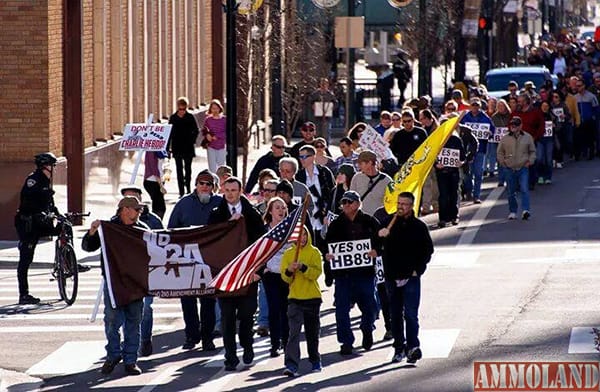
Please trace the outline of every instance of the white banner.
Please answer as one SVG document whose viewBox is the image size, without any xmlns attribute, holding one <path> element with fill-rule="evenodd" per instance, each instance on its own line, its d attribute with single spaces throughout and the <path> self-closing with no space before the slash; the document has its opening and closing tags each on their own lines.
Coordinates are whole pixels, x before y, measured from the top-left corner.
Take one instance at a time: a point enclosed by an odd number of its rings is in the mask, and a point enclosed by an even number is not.
<svg viewBox="0 0 600 392">
<path fill-rule="evenodd" d="M 501 139 L 509 132 L 508 127 L 497 127 L 496 126 L 495 131 L 493 138 L 493 142 L 496 143 L 500 143 Z"/>
<path fill-rule="evenodd" d="M 333 255 L 333 259 L 329 261 L 332 270 L 338 270 L 373 266 L 373 260 L 368 254 L 371 249 L 371 243 L 370 239 L 359 240 L 338 242 L 328 244 L 329 253 Z"/>
<path fill-rule="evenodd" d="M 366 130 L 362 134 L 359 140 L 359 145 L 364 149 L 369 150 L 375 153 L 380 161 L 391 158 L 395 157 L 390 149 L 388 144 L 378 132 L 371 126 L 367 126 Z"/>
<path fill-rule="evenodd" d="M 552 137 L 553 135 L 553 122 L 551 121 L 545 121 L 545 131 L 543 136 L 546 137 Z"/>
<path fill-rule="evenodd" d="M 445 167 L 456 167 L 456 168 L 460 167 L 462 163 L 460 160 L 460 150 L 456 149 L 448 148 L 443 147 L 438 156 L 438 162 Z"/>
<path fill-rule="evenodd" d="M 126 124 L 123 133 L 123 137 L 120 142 L 119 150 L 134 151 L 140 150 L 149 151 L 162 151 L 166 150 L 169 137 L 172 128 L 172 124 L 147 124 L 141 123 L 139 124 Z"/>
<path fill-rule="evenodd" d="M 375 281 L 376 285 L 380 284 L 385 282 L 384 271 L 383 263 L 382 258 L 383 257 L 379 256 L 375 258 L 375 262 L 376 274 Z"/>
<path fill-rule="evenodd" d="M 467 122 L 469 123 L 464 123 L 464 124 L 472 129 L 472 134 L 478 139 L 488 140 L 490 137 L 491 132 L 490 131 L 490 125 L 486 123 L 479 123 Z"/>
</svg>

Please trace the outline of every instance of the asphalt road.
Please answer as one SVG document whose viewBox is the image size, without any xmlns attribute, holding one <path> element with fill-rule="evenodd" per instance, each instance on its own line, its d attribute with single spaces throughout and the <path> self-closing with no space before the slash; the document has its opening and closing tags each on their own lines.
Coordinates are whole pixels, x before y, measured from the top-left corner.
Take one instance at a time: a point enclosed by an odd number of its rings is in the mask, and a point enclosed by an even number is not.
<svg viewBox="0 0 600 392">
<path fill-rule="evenodd" d="M 66 309 L 57 300 L 40 307 L 18 307 L 14 305 L 15 270 L 0 270 L 0 367 L 44 378 L 43 390 L 79 391 L 88 389 L 129 391 L 234 390 L 313 391 L 317 390 L 376 391 L 468 391 L 473 389 L 473 361 L 557 361 L 598 360 L 599 354 L 594 348 L 591 327 L 600 326 L 598 287 L 600 218 L 600 160 L 568 163 L 565 169 L 555 171 L 554 185 L 536 187 L 532 195 L 532 219 L 509 221 L 506 195 L 492 180 L 486 181 L 483 205 L 463 205 L 460 226 L 431 230 L 437 251 L 423 279 L 420 318 L 423 359 L 414 367 L 391 364 L 391 342 L 381 341 L 384 331 L 382 320 L 377 320 L 376 344 L 369 353 L 359 348 L 351 358 L 341 358 L 336 338 L 332 290 L 323 284 L 322 333 L 320 344 L 324 367 L 322 373 L 311 373 L 306 359 L 300 369 L 301 377 L 290 379 L 282 375 L 283 357 L 268 358 L 268 340 L 255 340 L 256 360 L 254 366 L 229 373 L 222 371 L 222 351 L 208 354 L 198 350 L 182 351 L 182 323 L 178 301 L 157 299 L 155 311 L 155 354 L 138 362 L 144 373 L 136 377 L 126 377 L 121 366 L 108 378 L 99 373 L 103 352 L 103 325 L 101 319 L 94 323 L 87 321 L 99 282 L 98 269 L 82 275 L 81 292 L 75 306 Z M 49 282 L 47 269 L 35 269 L 33 273 L 33 291 L 46 299 L 59 297 L 54 282 Z M 352 316 L 358 346 L 362 337 L 358 329 L 359 315 L 355 309 Z M 424 220 L 432 225 L 437 221 L 429 215 Z M 35 384 L 23 384 L 25 391 Z"/>
</svg>

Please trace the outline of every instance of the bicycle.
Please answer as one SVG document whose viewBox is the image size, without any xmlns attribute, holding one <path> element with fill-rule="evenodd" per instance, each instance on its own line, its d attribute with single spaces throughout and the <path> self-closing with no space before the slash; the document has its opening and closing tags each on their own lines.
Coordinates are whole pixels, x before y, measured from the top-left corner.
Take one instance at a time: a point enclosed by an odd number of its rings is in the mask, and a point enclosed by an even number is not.
<svg viewBox="0 0 600 392">
<path fill-rule="evenodd" d="M 56 215 L 58 235 L 55 244 L 55 254 L 54 265 L 52 273 L 53 279 L 58 281 L 58 285 L 60 297 L 68 305 L 72 305 L 75 301 L 77 295 L 78 285 L 78 267 L 77 260 L 73 244 L 73 239 L 72 220 L 79 217 L 87 217 L 91 213 L 67 213 L 63 215 L 59 214 Z"/>
</svg>

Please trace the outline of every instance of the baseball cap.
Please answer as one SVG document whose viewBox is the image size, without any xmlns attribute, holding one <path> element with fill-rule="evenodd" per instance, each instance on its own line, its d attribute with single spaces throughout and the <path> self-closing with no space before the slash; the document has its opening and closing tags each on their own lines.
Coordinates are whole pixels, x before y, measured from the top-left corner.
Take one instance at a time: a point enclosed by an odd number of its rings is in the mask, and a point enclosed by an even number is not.
<svg viewBox="0 0 600 392">
<path fill-rule="evenodd" d="M 355 191 L 349 190 L 344 193 L 341 199 L 343 202 L 343 200 L 347 200 L 353 202 L 360 201 L 360 195 Z"/>
<path fill-rule="evenodd" d="M 513 125 L 521 125 L 522 123 L 522 121 L 520 117 L 516 116 L 510 120 L 510 124 Z"/>
<path fill-rule="evenodd" d="M 472 105 L 476 105 L 481 106 L 481 100 L 478 98 L 471 98 L 470 100 L 470 104 Z"/>
<path fill-rule="evenodd" d="M 120 193 L 123 197 L 125 194 L 125 192 L 130 191 L 132 191 L 140 194 L 141 196 L 142 192 L 142 189 L 139 187 L 135 185 L 125 185 L 127 186 L 123 186 L 120 190 Z"/>
<path fill-rule="evenodd" d="M 132 196 L 125 196 L 119 201 L 118 208 L 122 208 L 126 207 L 131 208 L 142 208 L 146 206 L 145 204 L 139 202 L 137 198 Z"/>
</svg>

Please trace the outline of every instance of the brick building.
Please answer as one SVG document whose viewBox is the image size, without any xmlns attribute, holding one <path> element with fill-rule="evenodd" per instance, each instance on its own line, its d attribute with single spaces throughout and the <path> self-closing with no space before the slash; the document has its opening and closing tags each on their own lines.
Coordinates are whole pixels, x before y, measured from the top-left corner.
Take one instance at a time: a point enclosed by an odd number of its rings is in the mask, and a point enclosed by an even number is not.
<svg viewBox="0 0 600 392">
<path fill-rule="evenodd" d="M 69 207 L 83 205 L 88 196 L 85 192 L 85 175 L 93 165 L 104 165 L 118 172 L 119 166 L 111 162 L 115 144 L 112 140 L 115 133 L 120 133 L 127 122 L 144 122 L 151 112 L 157 119 L 174 112 L 176 97 L 183 95 L 188 97 L 192 106 L 196 106 L 222 94 L 222 37 L 214 36 L 214 31 L 222 33 L 222 10 L 220 1 L 208 0 L 27 0 L 2 0 L 0 4 L 0 112 L 0 171 L 3 181 L 0 203 L 0 239 L 16 238 L 12 223 L 24 177 L 33 169 L 32 160 L 34 155 L 48 150 L 60 157 L 69 157 L 74 145 L 86 150 L 81 163 L 72 160 L 71 167 L 82 166 L 79 175 L 82 185 L 69 180 Z M 67 183 L 67 159 L 60 159 L 55 178 L 57 189 Z M 76 86 L 78 71 L 81 75 L 80 100 L 73 96 L 69 86 Z M 75 48 L 81 48 L 79 68 L 77 60 L 69 50 L 69 42 L 75 42 Z M 70 105 L 82 103 L 79 119 Z M 82 23 L 73 28 L 72 17 Z M 66 208 L 66 201 L 58 203 L 63 212 Z"/>
</svg>

